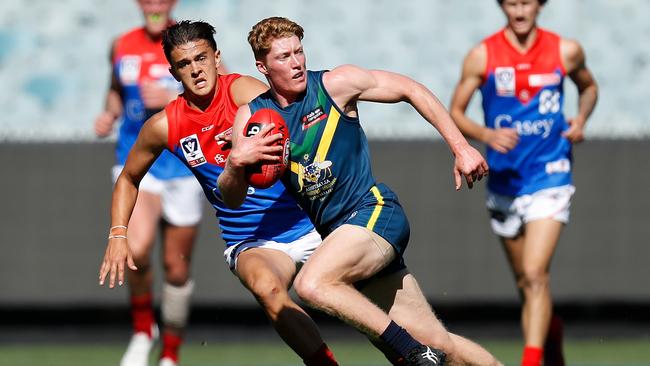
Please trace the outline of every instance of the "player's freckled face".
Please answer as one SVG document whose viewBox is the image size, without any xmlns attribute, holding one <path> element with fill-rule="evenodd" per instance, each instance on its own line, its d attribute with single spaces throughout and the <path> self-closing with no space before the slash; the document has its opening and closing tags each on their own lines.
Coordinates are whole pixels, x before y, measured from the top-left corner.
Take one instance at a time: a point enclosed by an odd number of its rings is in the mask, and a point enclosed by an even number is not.
<svg viewBox="0 0 650 366">
<path fill-rule="evenodd" d="M 263 61 L 258 61 L 257 66 L 259 71 L 267 76 L 274 89 L 283 93 L 296 94 L 302 93 L 306 88 L 307 84 L 306 63 L 306 59 L 301 41 L 295 36 L 272 40 L 270 52 L 264 57 Z"/>
<path fill-rule="evenodd" d="M 173 49 L 171 53 L 173 64 L 171 68 L 172 73 L 177 80 L 181 81 L 185 90 L 197 96 L 207 96 L 211 94 L 215 86 L 217 78 L 217 68 L 220 61 L 220 51 L 214 51 L 208 43 L 204 40 L 197 40 L 188 42 Z"/>
</svg>

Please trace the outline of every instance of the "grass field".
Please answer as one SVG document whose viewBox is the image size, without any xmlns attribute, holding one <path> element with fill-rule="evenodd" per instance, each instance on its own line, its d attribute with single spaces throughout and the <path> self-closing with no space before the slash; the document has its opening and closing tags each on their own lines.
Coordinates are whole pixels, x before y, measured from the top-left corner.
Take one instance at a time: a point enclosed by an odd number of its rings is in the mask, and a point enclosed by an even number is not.
<svg viewBox="0 0 650 366">
<path fill-rule="evenodd" d="M 0 366 L 117 366 L 124 345 L 76 344 L 65 343 L 60 345 L 48 344 L 28 345 L 0 345 Z M 301 361 L 282 343 L 256 341 L 248 344 L 230 342 L 195 344 L 187 344 L 182 350 L 182 366 L 271 366 L 302 365 Z M 622 339 L 613 341 L 591 340 L 568 340 L 565 345 L 565 353 L 569 366 L 650 366 L 650 339 Z M 343 343 L 331 342 L 330 346 L 335 353 L 341 365 L 348 366 L 370 366 L 388 364 L 382 356 L 366 342 L 355 341 Z M 516 341 L 500 341 L 478 340 L 507 365 L 517 365 L 522 344 Z M 156 365 L 152 356 L 151 365 Z"/>
</svg>

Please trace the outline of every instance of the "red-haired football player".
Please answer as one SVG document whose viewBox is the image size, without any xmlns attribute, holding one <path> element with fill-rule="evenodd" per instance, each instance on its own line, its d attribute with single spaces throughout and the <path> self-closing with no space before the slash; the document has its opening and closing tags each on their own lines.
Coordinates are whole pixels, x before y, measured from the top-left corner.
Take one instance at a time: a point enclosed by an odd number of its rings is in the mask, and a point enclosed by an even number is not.
<svg viewBox="0 0 650 366">
<path fill-rule="evenodd" d="M 523 301 L 521 317 L 525 343 L 521 366 L 540 366 L 543 357 L 545 366 L 560 366 L 564 364 L 561 350 L 562 326 L 558 317 L 552 315 L 552 303 L 549 285 L 549 268 L 562 228 L 569 221 L 569 208 L 574 188 L 571 175 L 572 165 L 571 149 L 573 144 L 582 142 L 585 123 L 595 106 L 597 98 L 597 85 L 585 62 L 585 55 L 579 43 L 559 36 L 537 26 L 537 18 L 546 0 L 498 0 L 507 21 L 506 26 L 471 49 L 464 61 L 461 78 L 456 88 L 451 104 L 451 114 L 462 132 L 467 136 L 486 144 L 490 175 L 488 182 L 487 207 L 491 214 L 491 226 L 502 242 Z M 576 84 L 579 94 L 578 114 L 569 120 L 563 116 L 563 82 L 567 75 Z M 464 114 L 472 96 L 477 89 L 481 91 L 486 125 L 477 124 Z"/>
<path fill-rule="evenodd" d="M 445 138 L 455 158 L 453 172 L 457 189 L 461 188 L 463 177 L 470 187 L 487 173 L 488 167 L 481 154 L 468 144 L 439 100 L 423 85 L 403 75 L 381 70 L 369 70 L 351 65 L 343 65 L 328 71 L 314 71 L 306 69 L 306 56 L 302 44 L 303 28 L 287 18 L 272 17 L 258 22 L 250 31 L 248 39 L 253 51 L 257 68 L 267 79 L 271 89 L 239 109 L 234 125 L 233 150 L 219 184 L 226 202 L 235 208 L 245 196 L 245 166 L 258 163 L 255 156 L 240 150 L 267 147 L 239 133 L 251 114 L 265 108 L 273 109 L 282 115 L 288 126 L 291 138 L 290 171 L 283 178 L 324 239 L 297 276 L 295 286 L 298 295 L 309 304 L 338 317 L 365 333 L 384 353 L 392 364 L 420 366 L 449 364 L 456 365 L 498 365 L 498 361 L 479 345 L 449 332 L 436 317 L 403 259 L 410 232 L 408 221 L 395 193 L 388 186 L 376 182 L 371 170 L 367 141 L 359 120 L 357 105 L 359 101 L 391 103 L 408 102 Z"/>
</svg>

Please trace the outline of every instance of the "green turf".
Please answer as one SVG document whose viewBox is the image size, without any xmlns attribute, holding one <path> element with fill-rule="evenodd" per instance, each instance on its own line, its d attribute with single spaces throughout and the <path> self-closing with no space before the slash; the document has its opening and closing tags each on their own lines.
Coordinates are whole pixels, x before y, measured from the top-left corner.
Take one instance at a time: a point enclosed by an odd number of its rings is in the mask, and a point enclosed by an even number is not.
<svg viewBox="0 0 650 366">
<path fill-rule="evenodd" d="M 66 345 L 0 345 L 0 366 L 117 366 L 123 345 Z M 246 345 L 239 343 L 226 343 L 188 344 L 184 346 L 182 353 L 182 366 L 207 366 L 211 365 L 244 366 L 269 366 L 302 365 L 299 359 L 285 346 L 276 342 L 255 342 Z M 566 342 L 565 351 L 570 366 L 635 366 L 650 365 L 650 339 L 641 340 L 571 340 Z M 347 343 L 333 342 L 329 345 L 333 350 L 341 365 L 356 366 L 387 365 L 385 359 L 366 342 L 353 341 Z M 517 366 L 522 344 L 514 341 L 481 341 L 481 343 L 507 365 Z M 152 357 L 150 365 L 156 365 Z"/>
</svg>

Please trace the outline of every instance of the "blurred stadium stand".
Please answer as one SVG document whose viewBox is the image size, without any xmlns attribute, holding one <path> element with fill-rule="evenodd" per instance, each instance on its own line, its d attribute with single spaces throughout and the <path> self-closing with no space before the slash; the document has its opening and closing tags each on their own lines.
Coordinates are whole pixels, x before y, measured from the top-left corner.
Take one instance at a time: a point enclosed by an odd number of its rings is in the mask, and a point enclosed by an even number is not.
<svg viewBox="0 0 650 366">
<path fill-rule="evenodd" d="M 306 28 L 305 44 L 310 68 L 326 68 L 345 63 L 398 71 L 413 77 L 429 87 L 445 102 L 449 101 L 453 87 L 459 75 L 461 61 L 469 48 L 504 24 L 503 17 L 495 1 L 458 0 L 450 1 L 409 0 L 398 4 L 390 0 L 326 1 L 279 0 L 270 2 L 249 0 L 180 0 L 175 13 L 177 18 L 203 19 L 217 26 L 217 40 L 232 71 L 258 76 L 246 38 L 251 26 L 263 17 L 281 15 L 294 19 Z M 140 24 L 139 14 L 133 0 L 76 0 L 60 1 L 32 0 L 28 5 L 22 0 L 5 0 L 0 15 L 0 76 L 5 92 L 0 95 L 0 141 L 94 141 L 91 123 L 102 105 L 109 75 L 108 50 L 111 40 L 120 33 Z M 587 129 L 588 136 L 600 138 L 637 138 L 650 136 L 650 118 L 645 111 L 650 81 L 650 47 L 645 47 L 650 29 L 645 14 L 650 13 L 650 2 L 643 0 L 612 1 L 608 0 L 574 0 L 570 1 L 550 1 L 541 17 L 541 25 L 582 42 L 588 56 L 588 63 L 601 85 L 601 101 Z M 363 107 L 368 135 L 373 138 L 388 139 L 435 138 L 435 134 L 406 106 L 392 107 L 374 106 Z M 575 109 L 575 91 L 571 84 L 567 89 L 567 111 L 570 116 Z M 476 97 L 472 106 L 475 119 L 482 120 Z"/>
</svg>

